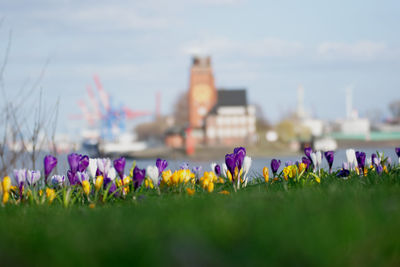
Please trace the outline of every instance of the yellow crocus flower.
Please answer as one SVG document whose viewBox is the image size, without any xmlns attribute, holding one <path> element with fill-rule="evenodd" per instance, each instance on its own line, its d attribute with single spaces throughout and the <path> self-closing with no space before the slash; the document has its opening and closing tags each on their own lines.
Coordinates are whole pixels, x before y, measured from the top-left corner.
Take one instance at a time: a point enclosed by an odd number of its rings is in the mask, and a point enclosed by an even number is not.
<svg viewBox="0 0 400 267">
<path fill-rule="evenodd" d="M 150 188 L 153 189 L 154 187 L 152 180 L 151 180 L 147 178 L 146 178 L 144 182 L 146 188 Z"/>
<path fill-rule="evenodd" d="M 189 196 L 191 196 L 195 194 L 195 189 L 187 188 L 186 187 L 186 191 Z"/>
<path fill-rule="evenodd" d="M 82 182 L 82 186 L 84 193 L 88 196 L 90 192 L 90 185 L 89 181 L 85 180 L 83 181 Z"/>
<path fill-rule="evenodd" d="M 172 171 L 170 170 L 165 170 L 167 171 L 163 171 L 161 177 L 162 175 L 162 183 L 166 185 L 169 185 L 170 181 L 170 179 L 172 176 Z"/>
<path fill-rule="evenodd" d="M 6 176 L 3 178 L 2 185 L 3 192 L 9 192 L 11 188 L 11 180 L 9 176 Z"/>
<path fill-rule="evenodd" d="M 46 188 L 46 198 L 47 198 L 49 203 L 51 204 L 55 198 L 56 196 L 55 190 L 50 188 Z"/>
<path fill-rule="evenodd" d="M 228 178 L 231 183 L 232 181 L 232 175 L 230 171 L 228 169 L 226 175 L 227 175 L 227 179 Z"/>
<path fill-rule="evenodd" d="M 3 179 L 2 184 L 3 196 L 2 203 L 5 204 L 8 202 L 9 198 L 9 192 L 11 188 L 11 180 L 9 176 L 5 176 Z"/>
<path fill-rule="evenodd" d="M 228 195 L 230 194 L 230 192 L 226 190 L 222 190 L 224 191 L 220 191 L 219 194 Z"/>
<path fill-rule="evenodd" d="M 304 163 L 300 163 L 299 166 L 299 171 L 300 173 L 304 171 L 302 170 L 305 170 L 307 166 L 308 165 Z"/>
<path fill-rule="evenodd" d="M 239 172 L 237 165 L 234 170 L 234 179 L 236 180 L 238 178 Z"/>
<path fill-rule="evenodd" d="M 210 193 L 214 191 L 214 183 L 213 182 L 209 182 L 207 187 L 207 191 Z"/>
<path fill-rule="evenodd" d="M 268 167 L 264 167 L 263 170 L 263 174 L 265 182 L 268 183 L 269 179 L 269 172 Z"/>
<path fill-rule="evenodd" d="M 99 191 L 103 184 L 103 180 L 104 180 L 103 176 L 97 176 L 95 183 L 95 189 L 97 193 Z"/>
<path fill-rule="evenodd" d="M 388 170 L 385 164 L 383 167 L 383 171 L 386 173 L 388 173 Z"/>
<path fill-rule="evenodd" d="M 172 175 L 170 179 L 171 180 L 171 184 L 176 185 L 179 183 L 180 179 L 180 171 L 175 171 Z"/>
<path fill-rule="evenodd" d="M 287 182 L 289 174 L 290 173 L 291 173 L 290 169 L 287 167 L 286 166 L 283 170 L 284 178 Z"/>
</svg>

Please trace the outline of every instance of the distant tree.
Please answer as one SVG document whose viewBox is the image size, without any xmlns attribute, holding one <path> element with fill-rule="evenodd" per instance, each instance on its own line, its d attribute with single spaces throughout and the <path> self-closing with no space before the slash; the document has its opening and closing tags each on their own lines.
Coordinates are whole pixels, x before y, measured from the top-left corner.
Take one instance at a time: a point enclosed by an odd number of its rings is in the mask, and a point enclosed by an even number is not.
<svg viewBox="0 0 400 267">
<path fill-rule="evenodd" d="M 135 127 L 135 131 L 137 135 L 139 140 L 148 140 L 150 139 L 163 140 L 164 136 L 165 133 L 169 126 L 168 124 L 168 120 L 164 117 L 160 117 L 151 122 L 142 123 L 138 125 Z"/>
<path fill-rule="evenodd" d="M 186 126 L 189 122 L 189 112 L 188 93 L 186 92 L 180 94 L 174 106 L 174 110 L 173 114 L 176 127 L 177 126 L 183 127 Z"/>
<path fill-rule="evenodd" d="M 288 142 L 294 139 L 295 139 L 296 135 L 294 123 L 292 121 L 288 120 L 283 120 L 276 126 L 276 130 L 278 134 L 280 141 L 284 142 Z"/>
<path fill-rule="evenodd" d="M 265 131 L 271 128 L 270 124 L 266 118 L 264 113 L 263 110 L 262 105 L 256 103 L 251 104 L 255 107 L 256 122 L 256 126 L 257 130 Z"/>
</svg>

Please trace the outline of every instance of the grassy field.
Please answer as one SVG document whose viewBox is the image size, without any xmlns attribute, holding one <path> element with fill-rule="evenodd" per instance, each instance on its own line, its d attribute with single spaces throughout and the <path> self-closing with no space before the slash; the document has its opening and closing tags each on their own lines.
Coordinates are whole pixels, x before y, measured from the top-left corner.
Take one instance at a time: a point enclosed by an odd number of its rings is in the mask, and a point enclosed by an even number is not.
<svg viewBox="0 0 400 267">
<path fill-rule="evenodd" d="M 316 185 L 285 189 L 280 186 L 255 185 L 229 195 L 198 193 L 191 197 L 186 194 L 167 194 L 159 196 L 155 194 L 147 193 L 128 201 L 98 205 L 92 209 L 87 206 L 75 206 L 65 209 L 61 205 L 43 206 L 7 206 L 0 209 L 0 252 L 1 266 L 48 266 L 129 265 L 133 263 L 143 265 L 188 266 L 271 265 L 290 265 L 317 266 L 321 265 L 372 266 L 400 266 L 400 183 L 397 175 L 389 179 L 384 177 L 377 182 L 365 178 L 335 179 Z"/>
</svg>

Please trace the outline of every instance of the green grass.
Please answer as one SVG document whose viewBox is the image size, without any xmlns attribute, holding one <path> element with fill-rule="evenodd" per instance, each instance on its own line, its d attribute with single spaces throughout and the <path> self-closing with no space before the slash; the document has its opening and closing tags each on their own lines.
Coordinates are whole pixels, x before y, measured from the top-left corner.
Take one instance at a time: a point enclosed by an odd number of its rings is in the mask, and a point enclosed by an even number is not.
<svg viewBox="0 0 400 267">
<path fill-rule="evenodd" d="M 44 266 L 133 265 L 131 264 L 178 266 L 182 265 L 197 266 L 219 265 L 224 266 L 262 265 L 331 266 L 400 266 L 400 178 L 397 173 L 386 179 L 378 180 L 354 177 L 348 180 L 334 179 L 313 185 L 284 189 L 280 186 L 255 185 L 229 195 L 198 193 L 191 197 L 185 194 L 166 194 L 159 196 L 150 193 L 132 200 L 98 205 L 93 209 L 78 205 L 65 209 L 61 205 L 41 206 L 24 205 L 0 207 L 0 254 L 1 266 Z"/>
</svg>

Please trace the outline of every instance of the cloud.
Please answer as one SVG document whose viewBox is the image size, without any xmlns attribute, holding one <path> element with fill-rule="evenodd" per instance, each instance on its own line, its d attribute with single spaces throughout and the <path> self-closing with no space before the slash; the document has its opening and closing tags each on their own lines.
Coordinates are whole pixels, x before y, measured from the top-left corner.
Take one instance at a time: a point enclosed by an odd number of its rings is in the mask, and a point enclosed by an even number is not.
<svg viewBox="0 0 400 267">
<path fill-rule="evenodd" d="M 30 18 L 31 22 L 38 23 L 42 26 L 48 24 L 47 28 L 52 25 L 58 29 L 59 25 L 82 29 L 101 30 L 145 30 L 164 29 L 169 27 L 175 23 L 175 19 L 157 9 L 153 9 L 147 6 L 124 4 L 117 5 L 113 3 L 102 2 L 89 4 L 83 2 L 82 4 L 64 5 L 55 5 L 33 6 L 28 10 L 20 11 L 19 15 Z"/>
<path fill-rule="evenodd" d="M 207 6 L 224 6 L 222 7 L 231 6 L 235 6 L 244 2 L 246 2 L 243 0 L 193 0 L 192 2 L 196 4 Z"/>
<path fill-rule="evenodd" d="M 332 42 L 323 42 L 317 46 L 317 56 L 322 59 L 331 60 L 346 60 L 369 61 L 376 60 L 385 59 L 393 53 L 384 42 L 362 41 L 354 43 Z"/>
<path fill-rule="evenodd" d="M 238 54 L 254 57 L 286 57 L 293 56 L 301 52 L 303 49 L 302 43 L 295 41 L 289 41 L 277 38 L 266 38 L 253 41 L 241 41 L 218 37 L 219 38 L 210 38 L 200 41 L 201 40 L 192 41 L 184 45 L 182 48 L 183 53 L 188 54 L 201 54 L 224 55 L 228 56 Z"/>
</svg>

